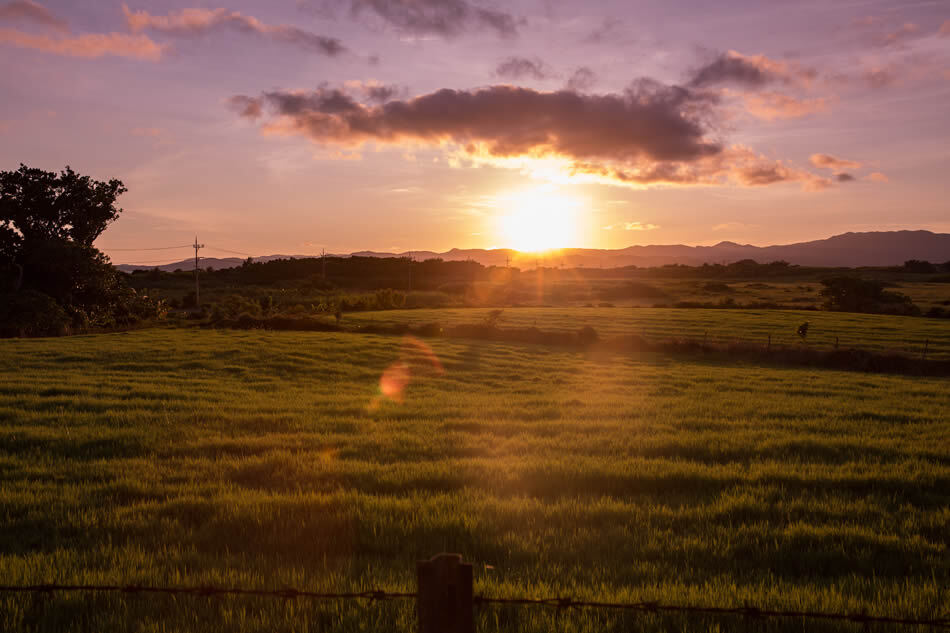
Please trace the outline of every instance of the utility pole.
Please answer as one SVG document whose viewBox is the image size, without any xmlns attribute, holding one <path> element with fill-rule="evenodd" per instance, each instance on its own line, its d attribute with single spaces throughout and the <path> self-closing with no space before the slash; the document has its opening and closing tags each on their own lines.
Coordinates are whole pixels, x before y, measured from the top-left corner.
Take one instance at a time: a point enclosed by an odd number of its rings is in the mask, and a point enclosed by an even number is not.
<svg viewBox="0 0 950 633">
<path fill-rule="evenodd" d="M 326 276 L 326 254 L 325 249 L 322 249 L 321 257 L 322 265 L 322 280 L 324 280 L 325 282 Z"/>
<path fill-rule="evenodd" d="M 199 281 L 199 254 L 198 256 L 199 249 L 204 247 L 204 245 L 198 243 L 196 235 L 194 244 L 195 252 L 195 281 L 196 307 L 200 306 Z"/>
<path fill-rule="evenodd" d="M 412 253 L 410 250 L 408 253 L 408 288 L 407 292 L 411 292 L 412 288 L 412 265 L 413 261 L 412 257 Z"/>
</svg>

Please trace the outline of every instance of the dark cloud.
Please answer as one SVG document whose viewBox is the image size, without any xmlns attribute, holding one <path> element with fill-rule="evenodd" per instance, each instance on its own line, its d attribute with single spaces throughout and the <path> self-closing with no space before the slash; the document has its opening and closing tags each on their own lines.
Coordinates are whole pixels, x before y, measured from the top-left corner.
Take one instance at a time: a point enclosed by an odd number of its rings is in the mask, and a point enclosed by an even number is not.
<svg viewBox="0 0 950 633">
<path fill-rule="evenodd" d="M 256 98 L 238 96 L 233 101 L 253 113 L 266 105 L 280 117 L 274 124 L 288 132 L 302 134 L 317 142 L 355 145 L 366 142 L 395 143 L 399 142 L 450 143 L 492 156 L 551 155 L 581 160 L 604 159 L 623 161 L 652 160 L 691 161 L 720 152 L 720 145 L 707 139 L 703 125 L 690 113 L 695 105 L 689 91 L 645 81 L 632 87 L 624 94 L 590 96 L 564 91 L 550 93 L 510 86 L 493 86 L 472 91 L 444 89 L 405 101 L 391 101 L 380 106 L 368 106 L 337 89 L 321 88 L 311 93 L 271 92 Z"/>
<path fill-rule="evenodd" d="M 764 157 L 740 146 L 727 147 L 711 137 L 709 121 L 716 119 L 714 96 L 641 78 L 620 94 L 588 95 L 570 91 L 545 92 L 502 84 L 468 91 L 445 89 L 405 100 L 393 100 L 376 106 L 344 90 L 322 86 L 312 92 L 266 92 L 257 97 L 237 96 L 229 104 L 244 117 L 254 120 L 269 112 L 262 129 L 268 133 L 303 136 L 318 144 L 357 147 L 368 142 L 381 145 L 416 144 L 452 148 L 456 155 L 476 162 L 506 166 L 529 165 L 533 160 L 550 161 L 571 178 L 631 186 L 656 185 L 716 185 L 732 182 L 746 187 L 784 182 L 798 182 L 810 190 L 830 186 L 832 181 Z"/>
<path fill-rule="evenodd" d="M 589 68 L 585 66 L 577 69 L 568 79 L 565 86 L 567 90 L 578 92 L 585 92 L 592 88 L 597 83 L 597 75 Z"/>
<path fill-rule="evenodd" d="M 848 173 L 839 173 L 835 175 L 835 180 L 841 183 L 854 181 L 856 180 L 854 176 Z"/>
<path fill-rule="evenodd" d="M 45 7 L 31 0 L 13 0 L 0 5 L 0 20 L 32 22 L 64 32 L 69 30 L 67 22 L 54 14 Z"/>
<path fill-rule="evenodd" d="M 704 88 L 725 84 L 729 84 L 752 88 L 758 88 L 774 82 L 781 82 L 786 84 L 799 83 L 808 83 L 818 75 L 814 69 L 803 68 L 791 63 L 771 59 L 763 55 L 752 56 L 744 55 L 735 51 L 728 51 L 717 56 L 711 61 L 694 72 L 688 83 L 689 87 Z"/>
<path fill-rule="evenodd" d="M 362 95 L 365 100 L 372 103 L 383 103 L 398 97 L 403 97 L 408 94 L 408 90 L 404 86 L 400 86 L 393 84 L 383 84 L 375 80 L 367 81 L 350 81 L 344 82 L 345 88 Z M 327 85 L 323 85 L 320 89 L 326 89 Z"/>
<path fill-rule="evenodd" d="M 516 36 L 522 20 L 505 11 L 479 6 L 465 0 L 330 0 L 331 4 L 348 6 L 351 14 L 355 17 L 368 14 L 401 31 L 414 35 L 436 35 L 444 37 L 454 37 L 472 30 L 488 29 L 505 38 Z"/>
<path fill-rule="evenodd" d="M 706 87 L 726 83 L 733 83 L 759 87 L 777 79 L 777 77 L 744 58 L 727 54 L 723 54 L 708 64 L 697 70 L 688 84 L 694 87 Z"/>
<path fill-rule="evenodd" d="M 150 29 L 174 35 L 197 35 L 216 30 L 228 29 L 261 36 L 271 40 L 285 43 L 296 46 L 305 50 L 335 57 L 347 50 L 337 38 L 318 35 L 293 26 L 265 24 L 256 18 L 222 8 L 214 9 L 188 8 L 165 15 L 153 15 L 145 11 L 133 11 L 123 4 L 123 9 L 127 23 L 134 32 Z"/>
<path fill-rule="evenodd" d="M 549 79 L 555 75 L 540 58 L 531 59 L 523 57 L 512 56 L 505 59 L 499 63 L 495 70 L 495 75 L 507 79 L 522 79 L 528 77 L 539 80 Z"/>
</svg>

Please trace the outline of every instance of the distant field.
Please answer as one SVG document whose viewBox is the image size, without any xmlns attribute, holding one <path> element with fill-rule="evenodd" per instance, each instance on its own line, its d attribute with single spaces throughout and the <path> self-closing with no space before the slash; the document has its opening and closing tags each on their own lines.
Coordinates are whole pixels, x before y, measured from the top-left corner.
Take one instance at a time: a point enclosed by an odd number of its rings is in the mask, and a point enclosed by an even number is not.
<svg viewBox="0 0 950 633">
<path fill-rule="evenodd" d="M 268 588 L 413 590 L 413 562 L 441 551 L 458 551 L 475 564 L 476 591 L 496 596 L 570 595 L 576 598 L 781 607 L 930 617 L 950 611 L 950 396 L 946 380 L 687 362 L 651 355 L 596 362 L 579 354 L 538 347 L 430 339 L 444 373 L 397 337 L 345 334 L 168 330 L 50 339 L 0 341 L 0 576 L 5 584 L 56 582 L 231 585 Z M 0 599 L 0 631 L 411 631 L 412 602 L 320 604 L 259 599 L 58 595 Z M 765 625 L 712 617 L 702 619 L 480 607 L 478 631 L 832 631 L 794 621 Z M 752 331 L 755 324 L 794 325 L 799 315 L 595 310 L 576 313 L 604 332 L 637 325 L 653 332 Z M 402 403 L 378 400 L 381 375 L 402 357 L 413 377 Z M 506 310 L 515 324 L 564 325 L 555 311 Z M 827 322 L 861 324 L 862 316 L 810 314 L 819 336 Z M 472 317 L 447 311 L 429 315 L 408 313 L 419 320 Z"/>
<path fill-rule="evenodd" d="M 500 323 L 502 327 L 537 327 L 544 330 L 575 330 L 586 325 L 593 327 L 601 335 L 638 334 L 650 339 L 685 337 L 701 340 L 705 334 L 710 342 L 726 342 L 740 340 L 765 343 L 770 334 L 773 344 L 800 345 L 796 330 L 805 320 L 810 322 L 806 344 L 825 349 L 834 345 L 837 336 L 840 347 L 855 347 L 877 351 L 893 351 L 908 354 L 921 354 L 925 341 L 929 341 L 927 356 L 931 358 L 950 358 L 950 321 L 923 318 L 808 311 L 694 309 L 640 308 L 619 307 L 607 308 L 547 308 L 522 307 L 504 309 Z M 461 308 L 457 309 L 430 309 L 350 313 L 345 316 L 343 324 L 376 323 L 404 323 L 419 324 L 437 322 L 445 326 L 480 322 L 490 313 L 491 309 Z"/>
</svg>

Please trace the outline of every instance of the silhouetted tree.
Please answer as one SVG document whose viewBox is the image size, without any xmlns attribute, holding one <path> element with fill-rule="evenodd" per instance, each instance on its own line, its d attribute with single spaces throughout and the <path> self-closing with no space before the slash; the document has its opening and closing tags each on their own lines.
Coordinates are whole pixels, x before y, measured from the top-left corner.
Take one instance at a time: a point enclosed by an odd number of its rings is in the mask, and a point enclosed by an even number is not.
<svg viewBox="0 0 950 633">
<path fill-rule="evenodd" d="M 825 308 L 836 311 L 875 313 L 902 314 L 910 315 L 919 314 L 919 310 L 908 296 L 898 293 L 884 290 L 884 283 L 874 280 L 867 280 L 854 277 L 840 276 L 822 280 L 824 288 L 820 291 L 820 295 L 826 298 Z"/>
<path fill-rule="evenodd" d="M 81 176 L 68 167 L 59 174 L 21 165 L 18 170 L 0 172 L 0 292 L 11 293 L 1 300 L 8 305 L 2 316 L 7 332 L 26 332 L 30 334 L 53 334 L 72 326 L 103 325 L 119 325 L 138 318 L 156 307 L 127 287 L 106 256 L 93 246 L 93 242 L 122 211 L 115 206 L 116 198 L 127 190 L 122 182 L 115 179 L 104 182 Z M 37 297 L 36 293 L 47 296 L 58 308 L 53 316 L 38 314 L 51 304 Z M 34 320 L 56 322 L 49 327 L 36 329 L 29 324 Z M 67 314 L 71 323 L 60 324 L 60 313 Z"/>
<path fill-rule="evenodd" d="M 913 273 L 933 273 L 937 272 L 937 267 L 928 261 L 912 259 L 905 261 L 903 267 L 906 272 Z"/>
</svg>

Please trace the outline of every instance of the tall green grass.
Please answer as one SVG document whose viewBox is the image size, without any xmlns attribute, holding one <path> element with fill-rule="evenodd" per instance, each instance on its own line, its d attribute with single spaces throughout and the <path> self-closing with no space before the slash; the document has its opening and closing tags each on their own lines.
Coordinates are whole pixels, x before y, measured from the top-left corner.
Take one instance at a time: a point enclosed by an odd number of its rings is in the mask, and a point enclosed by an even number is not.
<svg viewBox="0 0 950 633">
<path fill-rule="evenodd" d="M 807 345 L 821 349 L 831 349 L 836 343 L 843 348 L 851 347 L 873 351 L 920 355 L 927 341 L 927 358 L 950 358 L 950 322 L 940 319 L 815 311 L 700 309 L 606 307 L 598 308 L 553 307 L 520 307 L 504 309 L 501 321 L 503 327 L 537 327 L 543 330 L 573 330 L 590 325 L 602 335 L 638 334 L 652 341 L 676 338 L 707 339 L 711 343 L 730 343 L 738 340 L 765 345 L 770 337 L 774 345 Z M 353 313 L 345 315 L 344 324 L 419 324 L 437 322 L 445 326 L 475 323 L 485 319 L 491 309 L 461 308 L 457 309 L 428 309 Z M 811 323 L 804 343 L 795 332 L 804 321 Z"/>
<path fill-rule="evenodd" d="M 243 331 L 150 330 L 124 334 L 0 341 L 0 576 L 5 584 L 56 582 L 223 585 L 271 588 L 414 590 L 414 561 L 445 550 L 459 552 L 476 565 L 476 591 L 496 596 L 571 596 L 588 599 L 782 607 L 928 617 L 950 610 L 950 391 L 945 380 L 692 362 L 651 355 L 602 359 L 542 347 L 441 340 L 428 340 L 444 371 L 397 336 Z M 413 604 L 324 604 L 257 599 L 57 595 L 0 597 L 0 629 L 35 631 L 412 631 Z M 478 614 L 480 631 L 748 630 L 742 620 L 484 607 Z M 412 376 L 401 403 L 380 398 L 380 375 L 401 360 Z M 753 630 L 833 630 L 794 621 L 753 625 Z"/>
</svg>

